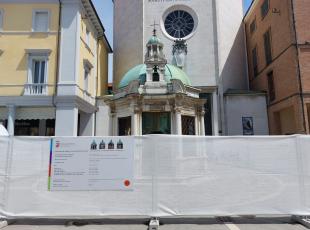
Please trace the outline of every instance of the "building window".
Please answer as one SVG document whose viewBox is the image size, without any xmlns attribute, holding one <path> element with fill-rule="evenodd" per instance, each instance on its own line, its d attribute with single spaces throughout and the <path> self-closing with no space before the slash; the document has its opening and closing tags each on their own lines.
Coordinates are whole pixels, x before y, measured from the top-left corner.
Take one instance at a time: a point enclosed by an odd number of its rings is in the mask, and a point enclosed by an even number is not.
<svg viewBox="0 0 310 230">
<path fill-rule="evenodd" d="M 256 19 L 254 19 L 250 25 L 250 33 L 253 34 L 256 30 Z"/>
<path fill-rule="evenodd" d="M 268 65 L 272 62 L 272 58 L 271 41 L 271 30 L 269 29 L 264 35 L 264 40 L 265 56 L 266 64 Z"/>
<path fill-rule="evenodd" d="M 264 0 L 263 4 L 261 6 L 261 14 L 263 20 L 268 13 L 269 11 L 269 0 Z"/>
<path fill-rule="evenodd" d="M 87 93 L 89 91 L 89 87 L 88 84 L 89 86 L 89 81 L 90 69 L 86 67 L 84 69 L 84 89 Z"/>
<path fill-rule="evenodd" d="M 35 32 L 48 32 L 49 30 L 49 11 L 47 10 L 35 10 L 33 13 L 33 20 L 32 31 Z"/>
<path fill-rule="evenodd" d="M 89 48 L 90 46 L 90 32 L 87 28 L 86 30 L 86 43 Z"/>
<path fill-rule="evenodd" d="M 4 12 L 1 8 L 0 10 L 0 31 L 4 30 L 3 29 L 3 19 L 4 15 L 3 17 L 4 13 Z"/>
<path fill-rule="evenodd" d="M 195 135 L 195 117 L 189 116 L 182 116 L 182 135 Z"/>
<path fill-rule="evenodd" d="M 46 60 L 37 60 L 33 59 L 32 76 L 32 83 L 35 84 L 44 84 L 46 81 Z"/>
<path fill-rule="evenodd" d="M 255 47 L 252 51 L 252 57 L 253 71 L 255 78 L 258 74 L 258 64 L 257 51 L 257 47 Z"/>
<path fill-rule="evenodd" d="M 84 87 L 84 92 L 88 94 L 89 94 L 89 80 L 91 76 L 91 71 L 93 67 L 92 63 L 87 59 L 84 59 Z"/>
<path fill-rule="evenodd" d="M 273 71 L 272 71 L 267 74 L 268 88 L 269 101 L 271 102 L 275 100 L 276 94 L 275 96 L 275 91 L 274 78 Z"/>
<path fill-rule="evenodd" d="M 182 38 L 186 37 L 191 34 L 194 30 L 195 26 L 195 22 L 193 16 L 189 13 L 183 10 L 175 10 L 167 15 L 167 16 L 164 20 L 164 26 L 166 31 L 171 37 L 176 38 Z"/>
<path fill-rule="evenodd" d="M 41 54 L 40 51 L 30 51 L 35 53 L 29 53 L 28 66 L 28 81 L 25 87 L 25 95 L 43 95 L 47 94 L 47 90 L 48 68 L 48 57 L 49 53 L 46 53 L 45 54 L 43 50 Z"/>
<path fill-rule="evenodd" d="M 160 81 L 160 76 L 158 72 L 158 68 L 159 70 L 158 66 L 154 66 L 153 68 L 152 81 L 156 82 Z"/>
</svg>

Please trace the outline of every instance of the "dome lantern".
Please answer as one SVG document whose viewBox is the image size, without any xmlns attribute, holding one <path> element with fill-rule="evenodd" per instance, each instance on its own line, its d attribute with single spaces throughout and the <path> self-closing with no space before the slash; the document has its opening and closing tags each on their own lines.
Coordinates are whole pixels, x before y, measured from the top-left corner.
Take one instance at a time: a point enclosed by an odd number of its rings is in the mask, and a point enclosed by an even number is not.
<svg viewBox="0 0 310 230">
<path fill-rule="evenodd" d="M 149 40 L 146 45 L 147 50 L 145 56 L 146 74 L 146 82 L 164 82 L 165 66 L 167 64 L 167 60 L 164 55 L 163 50 L 164 45 L 163 44 L 157 36 L 156 34 L 155 21 L 154 23 L 154 28 L 152 37 Z"/>
</svg>

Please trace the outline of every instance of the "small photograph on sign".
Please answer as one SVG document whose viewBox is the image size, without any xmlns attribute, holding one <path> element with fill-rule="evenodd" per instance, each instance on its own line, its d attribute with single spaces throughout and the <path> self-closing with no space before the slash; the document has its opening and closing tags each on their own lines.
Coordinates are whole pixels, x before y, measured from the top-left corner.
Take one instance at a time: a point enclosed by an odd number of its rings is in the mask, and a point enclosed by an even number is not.
<svg viewBox="0 0 310 230">
<path fill-rule="evenodd" d="M 94 141 L 96 140 L 94 140 L 91 145 L 91 150 L 97 150 L 97 143 Z"/>
<path fill-rule="evenodd" d="M 117 144 L 117 149 L 123 149 L 124 148 L 123 143 L 120 139 Z"/>
<path fill-rule="evenodd" d="M 111 140 L 108 145 L 108 149 L 114 149 L 114 142 Z"/>
<path fill-rule="evenodd" d="M 99 148 L 101 150 L 105 149 L 105 143 L 103 139 L 100 143 Z"/>
<path fill-rule="evenodd" d="M 254 130 L 253 117 L 242 117 L 243 133 L 243 135 L 254 135 Z"/>
</svg>

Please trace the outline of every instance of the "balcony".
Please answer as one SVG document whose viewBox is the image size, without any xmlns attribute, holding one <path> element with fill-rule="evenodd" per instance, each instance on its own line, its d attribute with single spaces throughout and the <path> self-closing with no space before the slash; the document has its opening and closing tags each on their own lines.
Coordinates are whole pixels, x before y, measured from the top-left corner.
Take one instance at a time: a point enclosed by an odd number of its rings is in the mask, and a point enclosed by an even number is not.
<svg viewBox="0 0 310 230">
<path fill-rule="evenodd" d="M 47 95 L 47 89 L 48 85 L 46 84 L 41 83 L 39 84 L 25 84 L 24 96 L 25 95 Z"/>
</svg>

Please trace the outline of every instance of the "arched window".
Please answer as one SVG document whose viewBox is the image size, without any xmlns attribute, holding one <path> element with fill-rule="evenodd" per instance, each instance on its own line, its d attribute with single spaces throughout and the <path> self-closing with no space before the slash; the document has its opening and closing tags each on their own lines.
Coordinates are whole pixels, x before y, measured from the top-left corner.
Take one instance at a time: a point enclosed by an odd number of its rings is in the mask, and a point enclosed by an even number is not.
<svg viewBox="0 0 310 230">
<path fill-rule="evenodd" d="M 153 79 L 151 79 L 155 82 L 158 82 L 160 79 L 158 71 L 158 66 L 154 66 L 153 69 Z"/>
</svg>

